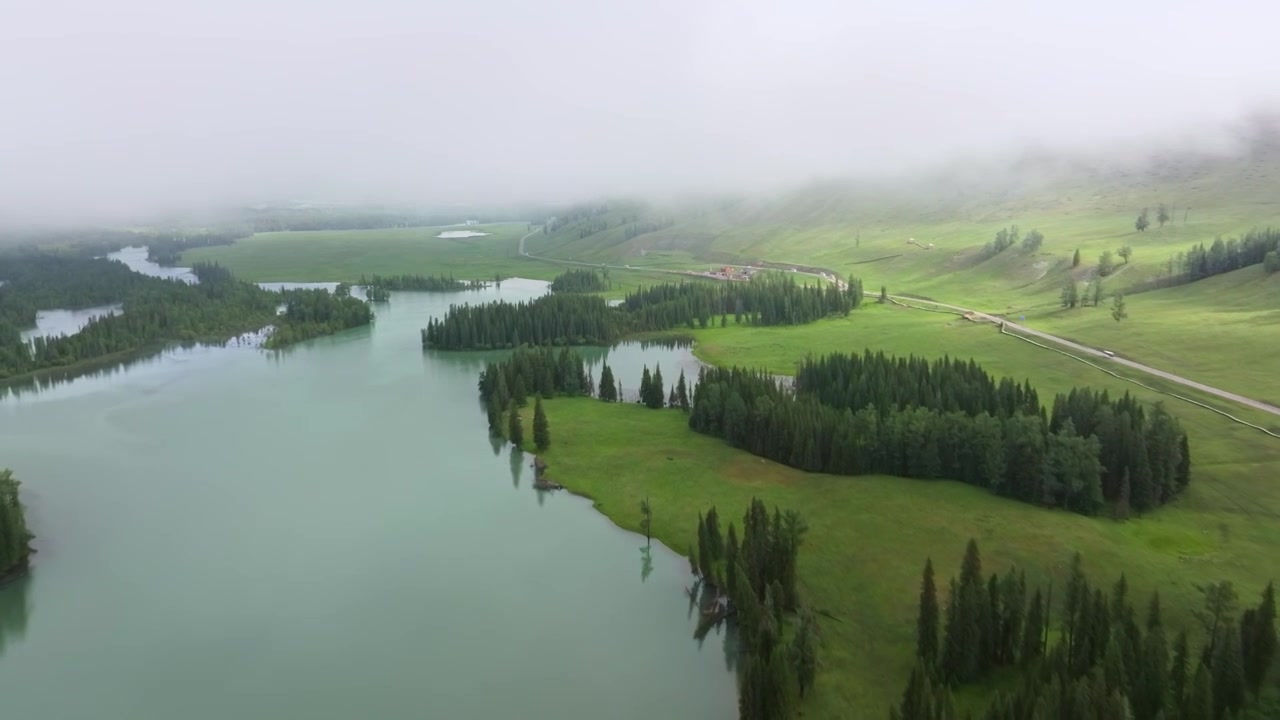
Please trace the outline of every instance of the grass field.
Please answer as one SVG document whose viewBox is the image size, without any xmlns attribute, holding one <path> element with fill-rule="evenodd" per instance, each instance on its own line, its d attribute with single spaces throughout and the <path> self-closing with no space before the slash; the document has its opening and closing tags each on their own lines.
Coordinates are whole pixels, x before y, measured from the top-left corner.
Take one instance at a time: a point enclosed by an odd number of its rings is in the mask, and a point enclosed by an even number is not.
<svg viewBox="0 0 1280 720">
<path fill-rule="evenodd" d="M 532 260 L 518 255 L 519 239 L 530 231 L 523 222 L 468 227 L 464 229 L 491 234 L 480 238 L 446 239 L 435 237 L 447 228 L 430 227 L 332 231 L 298 231 L 259 233 L 230 245 L 192 249 L 183 254 L 182 263 L 218 262 L 242 279 L 255 282 L 292 282 L 356 281 L 361 275 L 426 274 L 450 274 L 460 279 L 491 279 L 496 274 L 549 281 L 571 266 Z M 672 281 L 671 275 L 638 269 L 634 271 L 611 269 L 608 276 L 613 288 L 602 295 L 616 298 L 640 286 Z"/>
<path fill-rule="evenodd" d="M 1011 173 L 997 182 L 981 176 L 970 187 L 956 178 L 899 187 L 831 183 L 761 200 L 714 203 L 666 209 L 619 203 L 583 222 L 609 226 L 583 238 L 578 224 L 535 239 L 542 254 L 596 262 L 677 267 L 760 260 L 815 265 L 862 277 L 869 290 L 885 284 L 891 290 L 1025 319 L 1030 326 L 1110 348 L 1135 360 L 1257 398 L 1280 399 L 1280 377 L 1269 371 L 1268 360 L 1280 347 L 1278 298 L 1280 275 L 1265 279 L 1258 267 L 1188 286 L 1128 297 L 1130 319 L 1117 326 L 1104 308 L 1060 312 L 1058 295 L 1069 278 L 1082 283 L 1094 278 L 1099 255 L 1129 244 L 1134 257 L 1104 282 L 1107 303 L 1112 293 L 1167 272 L 1167 259 L 1193 245 L 1280 223 L 1280 158 L 1273 153 L 1243 158 L 1168 157 L 1142 168 L 1056 167 L 1053 173 Z M 1038 228 L 1047 239 L 1036 253 L 1015 246 L 988 260 L 979 260 L 978 251 L 1000 228 L 1017 224 L 1023 233 Z M 669 218 L 675 223 L 658 231 L 626 238 L 627 221 Z M 1152 228 L 1138 233 L 1133 220 L 1144 206 L 1152 209 Z M 1171 220 L 1161 228 L 1153 212 L 1162 201 L 1172 207 Z M 1081 265 L 1072 267 L 1074 251 L 1081 253 Z"/>
<path fill-rule="evenodd" d="M 484 237 L 460 239 L 436 238 L 443 230 L 459 228 L 400 228 L 340 231 L 302 231 L 259 233 L 230 245 L 194 249 L 183 254 L 183 262 L 213 261 L 221 264 L 243 279 L 258 282 L 285 281 L 354 281 L 364 274 L 451 274 L 462 279 L 490 279 L 497 273 L 507 276 L 517 275 L 512 268 L 524 269 L 522 276 L 537 279 L 551 279 L 557 273 L 556 266 L 525 262 L 518 254 L 518 239 L 529 231 L 525 223 L 468 226 L 466 230 L 491 233 Z"/>
<path fill-rule="evenodd" d="M 1070 359 L 999 334 L 992 326 L 975 324 L 947 315 L 873 304 L 843 318 L 794 327 L 766 328 L 733 325 L 696 331 L 698 356 L 716 364 L 744 364 L 787 375 L 804 354 L 879 349 L 896 354 L 973 357 L 992 373 L 1030 379 L 1047 404 L 1054 394 L 1081 385 L 1133 393 L 1149 403 L 1164 401 L 1190 434 L 1195 463 L 1193 484 L 1179 501 L 1146 517 L 1122 523 L 1038 509 L 953 482 L 926 482 L 880 477 L 846 478 L 804 474 L 750 455 L 688 430 L 681 415 L 583 400 L 557 400 L 547 405 L 555 443 L 547 457 L 557 480 L 595 499 L 599 508 L 624 527 L 638 528 L 638 501 L 648 496 L 655 507 L 655 535 L 682 552 L 693 541 L 696 513 L 713 504 L 736 518 L 752 495 L 802 511 L 813 527 L 801 559 L 803 585 L 812 603 L 840 619 L 822 625 L 827 637 L 819 691 L 804 710 L 813 717 L 880 717 L 899 692 L 910 668 L 918 576 L 924 557 L 932 557 L 944 578 L 956 572 L 964 541 L 977 537 L 989 572 L 1016 563 L 1038 582 L 1063 580 L 1066 560 L 1077 550 L 1085 556 L 1092 578 L 1108 584 L 1122 571 L 1142 596 L 1159 587 L 1168 623 L 1192 629 L 1191 609 L 1199 601 L 1191 583 L 1228 578 L 1251 598 L 1277 570 L 1274 560 L 1280 553 L 1280 485 L 1271 481 L 1280 473 L 1280 441 L 1200 408 L 1140 389 Z M 1258 424 L 1274 424 L 1274 418 L 1240 410 L 1237 414 Z M 967 692 L 969 702 L 979 702 L 981 693 Z"/>
<path fill-rule="evenodd" d="M 839 477 L 806 474 L 766 461 L 689 430 L 682 413 L 580 399 L 547 402 L 554 447 L 546 454 L 552 476 L 575 491 L 592 497 L 599 509 L 625 528 L 639 529 L 639 502 L 648 497 L 654 510 L 654 536 L 682 552 L 694 542 L 697 513 L 715 504 L 726 518 L 738 518 L 752 496 L 803 513 L 811 528 L 800 557 L 801 583 L 807 601 L 835 618 L 823 620 L 822 664 L 816 691 L 804 707 L 805 716 L 828 718 L 882 718 L 900 693 L 911 665 L 919 574 L 925 557 L 932 557 L 944 579 L 957 572 L 965 541 L 978 538 L 988 573 L 1017 563 L 1036 584 L 1053 577 L 1060 588 L 1072 552 L 1082 552 L 1092 578 L 1108 584 L 1123 571 L 1140 597 L 1159 587 L 1169 626 L 1191 627 L 1190 609 L 1198 597 L 1190 583 L 1229 578 L 1251 599 L 1262 587 L 1262 579 L 1276 572 L 1274 557 L 1280 546 L 1280 522 L 1251 505 L 1242 508 L 1223 502 L 1209 484 L 1216 483 L 1233 492 L 1256 486 L 1255 474 L 1280 467 L 1280 445 L 1253 452 L 1243 464 L 1233 456 L 1256 441 L 1253 436 L 1228 430 L 1210 442 L 1194 427 L 1198 470 L 1187 498 L 1148 517 L 1121 523 L 1029 507 L 958 483 L 917 481 L 886 477 Z M 1274 490 L 1266 500 L 1274 508 L 1279 498 Z"/>
</svg>

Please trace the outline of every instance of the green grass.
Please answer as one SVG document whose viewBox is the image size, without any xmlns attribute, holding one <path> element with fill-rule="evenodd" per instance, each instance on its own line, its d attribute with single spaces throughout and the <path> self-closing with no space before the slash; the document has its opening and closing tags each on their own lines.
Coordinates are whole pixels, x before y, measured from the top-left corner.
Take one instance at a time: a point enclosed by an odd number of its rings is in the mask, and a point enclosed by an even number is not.
<svg viewBox="0 0 1280 720">
<path fill-rule="evenodd" d="M 1018 564 L 1034 583 L 1062 582 L 1072 552 L 1082 552 L 1092 577 L 1108 584 L 1123 571 L 1137 594 L 1160 588 L 1168 624 L 1189 628 L 1196 595 L 1190 583 L 1214 579 L 1232 579 L 1248 599 L 1260 591 L 1280 544 L 1280 522 L 1252 507 L 1224 509 L 1210 482 L 1235 490 L 1253 485 L 1254 472 L 1280 465 L 1280 445 L 1252 455 L 1247 467 L 1237 467 L 1231 456 L 1254 437 L 1232 432 L 1209 444 L 1196 435 L 1197 474 L 1187 498 L 1145 518 L 1122 523 L 1030 507 L 959 483 L 920 481 L 878 476 L 851 478 L 802 473 L 761 459 L 689 430 L 683 413 L 579 399 L 547 402 L 554 446 L 545 454 L 553 478 L 595 501 L 597 508 L 627 529 L 639 530 L 639 502 L 647 497 L 654 508 L 653 535 L 683 553 L 695 540 L 696 514 L 715 504 L 724 516 L 738 518 L 752 496 L 802 512 L 812 528 L 800 556 L 801 583 L 807 602 L 836 618 L 823 620 L 822 666 L 816 691 L 804 707 L 806 717 L 883 717 L 906 681 L 914 645 L 914 617 L 920 570 L 926 557 L 932 557 L 944 578 L 956 573 L 966 539 L 978 538 L 988 572 Z"/>
<path fill-rule="evenodd" d="M 219 262 L 242 279 L 258 282 L 283 281 L 354 281 L 364 274 L 450 274 L 463 279 L 490 279 L 497 273 L 513 277 L 516 267 L 526 271 L 521 276 L 549 280 L 559 272 L 555 265 L 528 262 L 518 255 L 518 239 L 529 231 L 524 223 L 455 228 L 403 228 L 339 231 L 299 231 L 259 233 L 230 245 L 195 249 L 183 253 L 183 262 Z M 435 236 L 448 229 L 462 229 L 492 233 L 484 238 L 444 239 Z"/>
<path fill-rule="evenodd" d="M 1267 274 L 1261 266 L 1253 266 L 1184 286 L 1126 296 L 1128 319 L 1117 323 L 1111 319 L 1109 302 L 1098 308 L 1048 309 L 1028 313 L 1028 323 L 1040 329 L 1097 346 L 1111 348 L 1132 359 L 1239 394 L 1280 405 L 1280 374 L 1275 373 L 1276 353 L 1280 348 L 1280 274 Z"/>
<path fill-rule="evenodd" d="M 1059 291 L 1070 278 L 1082 283 L 1093 278 L 1100 253 L 1130 244 L 1134 250 L 1133 260 L 1105 281 L 1106 295 L 1165 273 L 1167 259 L 1192 245 L 1280 223 L 1280 157 L 1263 155 L 1249 158 L 1200 158 L 1175 153 L 1139 170 L 1045 164 L 994 180 L 976 171 L 968 178 L 931 182 L 922 178 L 890 188 L 889 184 L 826 184 L 771 198 L 656 208 L 621 204 L 589 221 L 609 228 L 580 238 L 582 227 L 573 224 L 536 240 L 543 254 L 599 262 L 677 267 L 760 260 L 816 265 L 861 277 L 870 290 L 886 284 L 894 293 L 909 293 L 986 311 L 1026 317 L 1030 326 L 1105 346 L 1135 360 L 1251 396 L 1280 401 L 1280 377 L 1268 367 L 1279 337 L 1274 332 L 1280 277 L 1265 279 L 1258 268 L 1189 286 L 1129 297 L 1130 319 L 1117 327 L 1104 309 L 1063 313 L 1058 310 Z M 979 262 L 977 252 L 1002 226 L 1041 230 L 1047 238 L 1038 253 L 1027 253 L 1017 246 Z M 626 218 L 675 218 L 672 227 L 626 239 Z M 1153 209 L 1152 228 L 1139 234 L 1132 222 L 1143 206 Z M 1161 201 L 1173 206 L 1173 220 L 1162 228 L 1155 223 L 1154 210 Z M 1072 268 L 1072 254 L 1079 249 L 1082 265 Z"/>
<path fill-rule="evenodd" d="M 1177 502 L 1145 517 L 1122 523 L 1033 508 L 954 482 L 925 482 L 883 477 L 847 478 L 805 474 L 755 457 L 688 430 L 680 414 L 580 400 L 557 400 L 547 405 L 555 444 L 547 455 L 553 477 L 572 489 L 594 498 L 600 510 L 625 527 L 638 529 L 640 499 L 649 497 L 655 509 L 655 535 L 682 553 L 693 541 L 696 513 L 713 504 L 736 518 L 752 495 L 803 512 L 813 527 L 801 558 L 802 582 L 810 602 L 840 619 L 825 621 L 824 665 L 818 692 L 804 710 L 811 717 L 882 717 L 899 692 L 911 665 L 918 573 L 925 557 L 932 557 L 945 578 L 956 572 L 965 540 L 977 537 L 989 572 L 1017 563 L 1039 584 L 1051 577 L 1060 585 L 1070 554 L 1080 551 L 1094 580 L 1108 584 L 1123 571 L 1142 597 L 1158 587 L 1170 624 L 1192 629 L 1190 611 L 1199 597 L 1190 584 L 1227 578 L 1251 600 L 1276 570 L 1273 559 L 1280 553 L 1280 486 L 1270 481 L 1280 470 L 1280 442 L 1200 408 L 1140 389 L 1068 358 L 999 334 L 992 326 L 971 323 L 952 316 L 872 304 L 846 317 L 795 327 L 763 328 L 742 325 L 694 331 L 698 357 L 719 364 L 744 364 L 786 374 L 805 353 L 877 349 L 896 354 L 973 357 L 992 373 L 1030 379 L 1047 404 L 1054 394 L 1081 385 L 1133 392 L 1146 402 L 1164 401 L 1189 432 L 1195 464 L 1192 486 Z M 1275 423 L 1269 416 L 1242 411 L 1237 414 L 1259 424 Z M 980 691 L 962 695 L 969 704 L 982 701 Z"/>
</svg>

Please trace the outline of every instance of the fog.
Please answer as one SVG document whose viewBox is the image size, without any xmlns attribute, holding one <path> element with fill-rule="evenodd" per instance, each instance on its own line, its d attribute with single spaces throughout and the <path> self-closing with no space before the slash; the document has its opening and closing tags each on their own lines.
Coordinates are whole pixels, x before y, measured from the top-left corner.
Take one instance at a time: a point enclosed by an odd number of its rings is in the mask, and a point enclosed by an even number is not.
<svg viewBox="0 0 1280 720">
<path fill-rule="evenodd" d="M 649 0 L 624 4 L 594 0 L 349 1 L 225 0 L 217 2 L 11 0 L 0 8 L 0 217 L 120 217 L 152 209 L 295 200 L 444 204 L 560 201 L 611 193 L 764 190 L 826 177 L 895 173 L 947 160 L 1037 147 L 1071 151 L 1209 136 L 1280 96 L 1273 35 L 1280 8 L 1257 0 L 1180 3 L 1134 0 L 1042 4 L 1017 1 L 884 3 L 802 0 Z"/>
</svg>

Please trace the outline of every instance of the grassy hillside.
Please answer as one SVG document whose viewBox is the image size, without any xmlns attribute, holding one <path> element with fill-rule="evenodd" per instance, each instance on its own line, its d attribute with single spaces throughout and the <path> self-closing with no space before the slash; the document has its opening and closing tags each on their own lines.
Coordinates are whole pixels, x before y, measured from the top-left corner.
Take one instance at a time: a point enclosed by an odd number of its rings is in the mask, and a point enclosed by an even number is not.
<svg viewBox="0 0 1280 720">
<path fill-rule="evenodd" d="M 1111 161 L 1091 163 L 1038 158 L 1001 171 L 968 169 L 895 183 L 830 183 L 763 200 L 737 200 L 667 208 L 615 209 L 571 223 L 537 240 L 543 254 L 639 267 L 704 267 L 708 264 L 765 260 L 827 267 L 862 277 L 870 289 L 886 284 L 892 292 L 913 294 L 1020 318 L 1032 326 L 1107 347 L 1136 360 L 1246 394 L 1280 399 L 1280 377 L 1266 371 L 1266 359 L 1280 347 L 1280 336 L 1266 332 L 1278 319 L 1275 300 L 1280 278 L 1265 278 L 1258 267 L 1188 286 L 1128 297 L 1130 319 L 1117 326 L 1104 309 L 1059 310 L 1059 294 L 1068 280 L 1083 284 L 1093 279 L 1100 254 L 1130 245 L 1133 257 L 1103 282 L 1105 298 L 1168 272 L 1168 259 L 1193 245 L 1280 223 L 1280 156 L 1273 152 L 1235 158 L 1175 155 L 1118 169 Z M 1045 234 L 1043 246 L 1032 253 L 1017 245 L 985 260 L 980 252 L 1001 228 L 1013 225 Z M 636 216 L 672 220 L 669 226 L 627 238 L 625 218 Z M 1137 232 L 1133 221 L 1144 206 L 1151 209 L 1151 228 Z M 1171 206 L 1171 220 L 1161 228 L 1154 214 L 1160 202 Z M 1074 268 L 1071 260 L 1078 249 L 1082 263 Z"/>
</svg>

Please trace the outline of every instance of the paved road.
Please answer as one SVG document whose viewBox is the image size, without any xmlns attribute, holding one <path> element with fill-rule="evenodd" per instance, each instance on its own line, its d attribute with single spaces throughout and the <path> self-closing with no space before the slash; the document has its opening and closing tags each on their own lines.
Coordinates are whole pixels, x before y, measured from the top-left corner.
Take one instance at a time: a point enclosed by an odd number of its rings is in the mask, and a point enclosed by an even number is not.
<svg viewBox="0 0 1280 720">
<path fill-rule="evenodd" d="M 1071 349 L 1080 353 L 1128 367 L 1224 399 L 1274 415 L 1280 416 L 1280 407 L 1207 385 L 1193 380 L 1124 358 L 1109 356 L 1102 350 L 1087 346 L 1012 322 L 984 312 L 940 302 L 896 295 L 891 297 L 901 302 L 925 304 L 971 314 L 975 317 L 994 323 L 1004 323 L 1005 327 Z M 519 253 L 528 258 L 560 263 L 619 269 L 630 269 L 623 266 L 605 265 L 534 256 L 524 251 L 524 240 L 541 230 L 529 233 L 520 239 Z M 836 272 L 828 270 L 815 273 L 797 270 L 796 273 L 812 276 L 835 282 L 842 289 L 847 285 Z M 643 268 L 647 271 L 686 275 L 699 275 L 685 271 Z M 871 297 L 879 294 L 868 290 L 864 296 Z"/>
<path fill-rule="evenodd" d="M 977 318 L 994 323 L 1003 323 L 1006 328 L 1051 342 L 1089 356 L 1093 356 L 1180 384 L 1225 399 L 1259 410 L 1280 416 L 1280 408 L 1272 405 L 1198 382 L 1193 380 L 1124 358 L 1109 356 L 1102 350 L 1087 346 L 1012 322 L 996 316 L 966 308 L 939 302 L 898 296 L 892 296 L 898 301 L 925 304 L 971 314 Z"/>
</svg>

